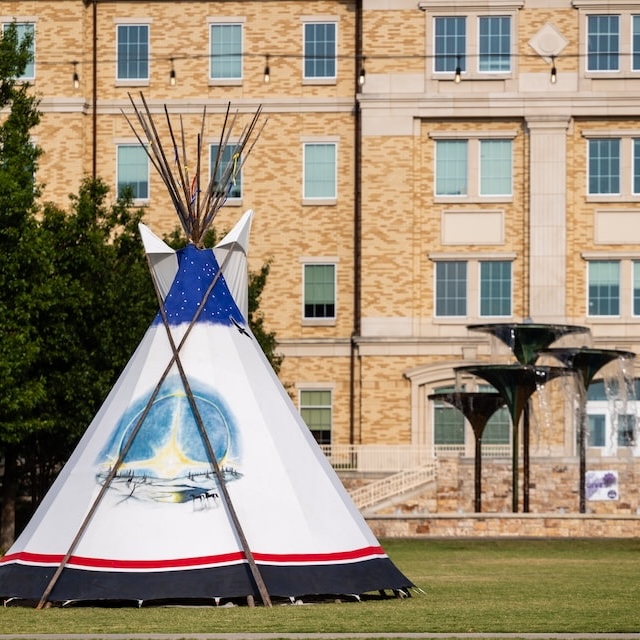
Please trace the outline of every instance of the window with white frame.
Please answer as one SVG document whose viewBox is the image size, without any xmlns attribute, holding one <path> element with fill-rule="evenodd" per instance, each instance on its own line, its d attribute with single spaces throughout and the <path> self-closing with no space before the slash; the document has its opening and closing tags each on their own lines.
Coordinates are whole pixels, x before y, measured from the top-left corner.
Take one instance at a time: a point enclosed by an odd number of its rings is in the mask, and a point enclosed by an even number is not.
<svg viewBox="0 0 640 640">
<path fill-rule="evenodd" d="M 305 80 L 335 80 L 337 73 L 337 24 L 333 22 L 304 22 L 303 27 L 304 50 L 303 69 L 303 76 Z"/>
<path fill-rule="evenodd" d="M 633 15 L 632 18 L 632 71 L 640 71 L 640 15 Z"/>
<path fill-rule="evenodd" d="M 242 197 L 242 187 L 241 162 L 240 155 L 236 153 L 233 145 L 225 145 L 220 152 L 220 145 L 212 144 L 210 147 L 210 175 L 214 175 L 216 185 L 220 185 L 220 191 L 222 183 L 227 184 L 227 192 L 226 197 L 232 199 L 237 199 Z"/>
<path fill-rule="evenodd" d="M 324 320 L 333 320 L 336 316 L 336 265 L 324 263 L 303 264 L 303 319 Z"/>
<path fill-rule="evenodd" d="M 632 312 L 634 316 L 640 316 L 640 259 L 632 261 L 633 276 L 632 308 Z"/>
<path fill-rule="evenodd" d="M 620 42 L 620 15 L 587 15 L 587 71 L 619 71 Z"/>
<path fill-rule="evenodd" d="M 300 412 L 301 416 L 307 425 L 318 444 L 325 445 L 331 445 L 332 417 L 332 391 L 327 389 L 304 389 L 300 391 L 299 400 Z"/>
<path fill-rule="evenodd" d="M 469 13 L 465 16 L 455 15 L 434 15 L 432 23 L 433 61 L 433 70 L 436 75 L 448 75 L 452 77 L 460 71 L 461 76 L 476 79 L 487 77 L 503 76 L 512 72 L 513 40 L 513 14 L 499 15 L 484 15 L 480 13 Z M 425 9 L 429 11 L 427 3 L 420 3 Z"/>
<path fill-rule="evenodd" d="M 513 140 L 505 137 L 487 138 L 449 138 L 434 132 L 435 144 L 435 196 L 440 198 L 493 199 L 503 200 L 512 198 L 513 193 Z"/>
<path fill-rule="evenodd" d="M 335 201 L 337 194 L 337 144 L 333 142 L 309 142 L 303 144 L 303 196 L 304 200 Z"/>
<path fill-rule="evenodd" d="M 510 261 L 480 261 L 480 317 L 508 317 L 512 315 L 512 265 Z"/>
<path fill-rule="evenodd" d="M 438 73 L 454 73 L 458 68 L 462 72 L 466 71 L 466 55 L 467 38 L 466 34 L 467 20 L 465 16 L 440 16 L 434 18 L 434 70 Z"/>
<path fill-rule="evenodd" d="M 3 33 L 11 24 L 15 27 L 18 43 L 22 43 L 26 40 L 28 43 L 29 59 L 22 73 L 17 79 L 27 81 L 35 79 L 35 24 L 30 22 L 13 22 L 3 24 Z"/>
<path fill-rule="evenodd" d="M 130 189 L 132 195 L 135 200 L 145 200 L 149 198 L 149 166 L 148 157 L 145 149 L 139 144 L 121 144 L 117 146 L 117 190 L 118 196 L 123 195 L 126 189 Z"/>
<path fill-rule="evenodd" d="M 607 132 L 591 130 L 581 132 L 586 139 L 587 149 L 587 197 L 596 200 L 622 200 L 627 199 L 638 200 L 640 196 L 640 130 L 611 130 Z"/>
<path fill-rule="evenodd" d="M 480 196 L 507 196 L 512 194 L 512 140 L 479 140 L 480 164 Z"/>
<path fill-rule="evenodd" d="M 440 318 L 499 317 L 510 317 L 512 313 L 512 260 L 457 260 L 435 260 L 435 315 Z M 477 285 L 471 286 L 477 279 Z"/>
<path fill-rule="evenodd" d="M 630 2 L 613 0 L 605 5 L 599 0 L 573 0 L 572 5 L 578 9 L 580 15 L 581 45 L 581 68 L 589 78 L 600 79 L 613 79 L 637 74 L 640 70 L 640 10 Z"/>
<path fill-rule="evenodd" d="M 640 138 L 634 138 L 632 141 L 633 156 L 632 165 L 632 179 L 633 183 L 632 188 L 632 194 L 640 194 Z"/>
<path fill-rule="evenodd" d="M 597 195 L 604 194 L 620 194 L 620 138 L 615 138 L 588 139 L 588 193 Z"/>
<path fill-rule="evenodd" d="M 435 192 L 437 196 L 466 196 L 468 192 L 468 140 L 436 140 L 436 163 Z"/>
<path fill-rule="evenodd" d="M 588 264 L 588 316 L 618 316 L 620 312 L 620 260 L 590 260 Z"/>
<path fill-rule="evenodd" d="M 587 446 L 601 449 L 604 455 L 615 456 L 619 448 L 636 448 L 638 444 L 638 431 L 640 412 L 637 400 L 640 389 L 640 381 L 636 380 L 632 382 L 626 381 L 623 393 L 619 392 L 619 380 L 595 380 L 588 386 L 586 407 L 587 419 Z"/>
<path fill-rule="evenodd" d="M 116 26 L 117 34 L 117 50 L 116 79 L 123 81 L 148 81 L 149 77 L 149 24 L 120 24 Z"/>
<path fill-rule="evenodd" d="M 436 317 L 467 317 L 467 261 L 437 261 L 435 275 L 435 305 Z"/>
<path fill-rule="evenodd" d="M 243 33 L 242 24 L 230 23 L 210 24 L 210 80 L 240 80 L 242 76 L 243 42 Z"/>
<path fill-rule="evenodd" d="M 478 21 L 479 36 L 478 49 L 478 70 L 482 73 L 507 73 L 511 71 L 511 18 L 507 16 L 479 16 Z"/>
</svg>

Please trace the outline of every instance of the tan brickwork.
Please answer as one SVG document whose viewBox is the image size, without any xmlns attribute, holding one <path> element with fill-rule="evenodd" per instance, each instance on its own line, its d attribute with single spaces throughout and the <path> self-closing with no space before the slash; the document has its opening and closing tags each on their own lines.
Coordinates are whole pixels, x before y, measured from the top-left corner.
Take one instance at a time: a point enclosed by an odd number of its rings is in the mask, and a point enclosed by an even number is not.
<svg viewBox="0 0 640 640">
<path fill-rule="evenodd" d="M 578 27 L 575 10 L 558 7 L 548 8 L 536 7 L 532 9 L 525 7 L 518 12 L 519 36 L 520 70 L 528 72 L 533 71 L 547 73 L 551 72 L 549 62 L 537 55 L 532 49 L 529 43 L 539 30 L 548 24 L 554 27 L 568 42 L 556 61 L 556 65 L 559 71 L 576 71 L 578 67 Z"/>
<path fill-rule="evenodd" d="M 269 260 L 271 270 L 261 303 L 267 329 L 275 332 L 285 358 L 280 376 L 296 403 L 298 389 L 328 383 L 333 393 L 333 439 L 334 443 L 400 444 L 432 442 L 432 408 L 425 398 L 435 387 L 453 385 L 456 365 L 514 359 L 485 336 L 465 328 L 480 312 L 471 308 L 469 318 L 434 319 L 434 259 L 443 254 L 461 259 L 505 256 L 513 260 L 512 315 L 504 320 L 520 322 L 531 315 L 531 234 L 567 233 L 562 255 L 547 255 L 544 241 L 536 244 L 538 265 L 549 259 L 562 271 L 549 274 L 550 296 L 563 292 L 559 321 L 593 327 L 592 344 L 605 348 L 640 349 L 637 324 L 632 316 L 596 321 L 587 314 L 586 254 L 636 256 L 634 243 L 603 245 L 594 236 L 595 212 L 637 207 L 635 194 L 596 201 L 586 195 L 587 143 L 582 131 L 636 131 L 640 81 L 634 74 L 608 79 L 581 76 L 584 17 L 570 2 L 525 3 L 516 16 L 513 73 L 453 82 L 453 77 L 433 77 L 432 42 L 425 42 L 430 15 L 405 2 L 363 10 L 361 52 L 367 80 L 355 96 L 357 71 L 356 2 L 331 0 L 233 1 L 221 3 L 54 0 L 1 2 L 0 15 L 36 20 L 36 91 L 41 98 L 42 121 L 33 136 L 44 151 L 38 176 L 43 185 L 43 198 L 63 205 L 91 170 L 95 153 L 97 174 L 116 190 L 116 144 L 134 140 L 121 110 L 129 111 L 128 96 L 143 91 L 161 128 L 164 104 L 194 140 L 206 104 L 205 144 L 215 143 L 228 102 L 244 123 L 260 104 L 268 122 L 242 173 L 243 201 L 222 207 L 216 227 L 222 235 L 247 207 L 256 210 L 249 255 L 253 271 Z M 476 198 L 454 202 L 434 196 L 434 134 L 513 132 L 513 195 L 498 201 Z M 338 142 L 337 199 L 323 206 L 302 202 L 302 144 L 310 140 L 329 140 Z M 302 24 L 312 18 L 337 20 L 338 28 L 337 80 L 325 83 L 302 81 Z M 307 258 L 337 261 L 337 310 L 335 323 L 303 322 L 302 268 Z M 209 23 L 236 18 L 243 23 L 243 77 L 238 83 L 209 82 Z M 137 19 L 150 25 L 150 79 L 141 84 L 116 82 L 116 24 Z M 560 390 L 551 402 L 551 418 L 534 423 L 535 455 L 575 460 L 575 425 Z M 492 244 L 444 244 L 442 214 L 452 209 L 464 212 L 502 212 L 504 235 Z M 564 187 L 556 194 L 536 171 L 541 161 L 531 144 L 531 124 L 566 144 Z M 152 172 L 145 221 L 159 234 L 172 230 L 178 223 L 161 181 Z M 469 458 L 444 484 L 435 506 L 440 512 L 467 508 L 471 499 Z M 537 54 L 531 43 L 548 24 L 567 42 L 556 58 L 559 83 L 550 85 L 550 59 Z M 534 197 L 539 192 L 567 203 L 564 221 L 553 206 L 553 220 Z M 96 112 L 93 108 L 93 8 L 97 18 Z M 488 503 L 498 511 L 508 499 L 502 483 Z M 361 139 L 361 185 L 356 184 L 357 140 Z M 558 461 L 550 475 L 569 477 L 571 473 Z M 72 87 L 73 60 L 80 77 L 80 88 Z M 171 64 L 176 72 L 176 86 L 168 84 Z M 531 226 L 532 200 L 535 206 L 536 226 Z M 268 62 L 270 83 L 262 76 Z"/>
<path fill-rule="evenodd" d="M 425 35 L 424 24 L 424 18 L 413 10 L 374 11 L 365 13 L 363 33 L 367 72 L 393 74 L 421 73 L 424 63 L 421 57 L 424 53 L 416 43 L 423 43 Z"/>
</svg>

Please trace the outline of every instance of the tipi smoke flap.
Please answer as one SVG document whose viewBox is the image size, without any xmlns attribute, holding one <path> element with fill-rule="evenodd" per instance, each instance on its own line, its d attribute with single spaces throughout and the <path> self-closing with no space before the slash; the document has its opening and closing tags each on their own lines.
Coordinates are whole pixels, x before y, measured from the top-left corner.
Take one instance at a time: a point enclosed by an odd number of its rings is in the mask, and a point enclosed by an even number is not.
<svg viewBox="0 0 640 640">
<path fill-rule="evenodd" d="M 201 200 L 187 189 L 186 161 L 175 177 L 167 178 L 169 165 L 145 101 L 143 110 L 133 108 L 147 139 L 145 145 L 164 180 L 175 183 L 178 213 L 190 243 L 177 253 L 143 225 L 141 232 L 160 306 L 155 320 L 33 518 L 0 563 L 0 596 L 7 600 L 39 604 L 97 601 L 102 603 L 188 601 L 222 602 L 227 599 L 258 599 L 270 607 L 274 598 L 296 599 L 313 596 L 359 595 L 387 590 L 404 593 L 412 585 L 385 554 L 305 425 L 256 341 L 246 321 L 246 245 L 253 212 L 247 212 L 229 235 L 214 250 L 199 247 L 203 235 L 224 199 L 221 194 L 246 159 L 259 111 L 240 137 L 230 164 L 214 175 Z M 228 145 L 229 130 L 220 138 Z"/>
</svg>

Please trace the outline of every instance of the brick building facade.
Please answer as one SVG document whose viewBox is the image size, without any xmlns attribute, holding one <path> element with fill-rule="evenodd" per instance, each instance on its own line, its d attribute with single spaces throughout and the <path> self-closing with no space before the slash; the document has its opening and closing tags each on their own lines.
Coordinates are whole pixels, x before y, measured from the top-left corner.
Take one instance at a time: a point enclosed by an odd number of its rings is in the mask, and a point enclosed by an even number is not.
<svg viewBox="0 0 640 640">
<path fill-rule="evenodd" d="M 35 30 L 35 62 L 29 80 L 41 99 L 42 121 L 35 138 L 44 151 L 39 174 L 44 198 L 63 204 L 85 175 L 97 174 L 114 188 L 134 180 L 149 225 L 159 233 L 174 229 L 175 215 L 158 177 L 141 165 L 126 118 L 130 97 L 142 92 L 159 120 L 165 105 L 196 137 L 206 105 L 205 144 L 213 147 L 228 104 L 245 119 L 261 104 L 268 122 L 242 173 L 240 190 L 223 208 L 216 227 L 229 228 L 247 207 L 256 210 L 250 258 L 253 269 L 270 259 L 271 271 L 261 308 L 285 358 L 280 376 L 322 442 L 333 445 L 416 445 L 439 455 L 473 456 L 472 430 L 427 398 L 430 393 L 455 386 L 457 366 L 512 358 L 484 334 L 468 330 L 468 324 L 532 321 L 585 326 L 590 346 L 636 352 L 640 343 L 640 212 L 640 125 L 636 111 L 640 92 L 640 14 L 633 2 L 507 0 L 474 2 L 398 0 L 272 0 L 225 1 L 24 0 L 0 3 L 2 23 L 14 20 Z M 576 422 L 562 388 L 538 413 L 531 455 L 576 460 Z M 619 423 L 598 412 L 603 394 L 592 396 L 589 463 L 606 467 L 622 451 L 633 463 L 640 450 L 635 443 L 635 407 L 630 439 L 621 440 Z M 508 450 L 511 436 L 503 415 L 491 429 L 495 451 Z M 466 379 L 469 390 L 484 386 L 481 381 Z M 624 510 L 640 508 L 636 494 Z"/>
</svg>

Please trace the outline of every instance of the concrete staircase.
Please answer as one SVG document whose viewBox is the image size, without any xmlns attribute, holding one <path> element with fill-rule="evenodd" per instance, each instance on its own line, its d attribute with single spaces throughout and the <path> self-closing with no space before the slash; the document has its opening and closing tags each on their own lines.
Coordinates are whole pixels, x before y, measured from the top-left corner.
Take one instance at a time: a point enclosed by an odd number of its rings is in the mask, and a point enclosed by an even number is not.
<svg viewBox="0 0 640 640">
<path fill-rule="evenodd" d="M 435 481 L 437 476 L 437 462 L 430 462 L 412 469 L 399 472 L 350 491 L 351 498 L 359 509 L 363 510 L 406 494 Z"/>
</svg>

